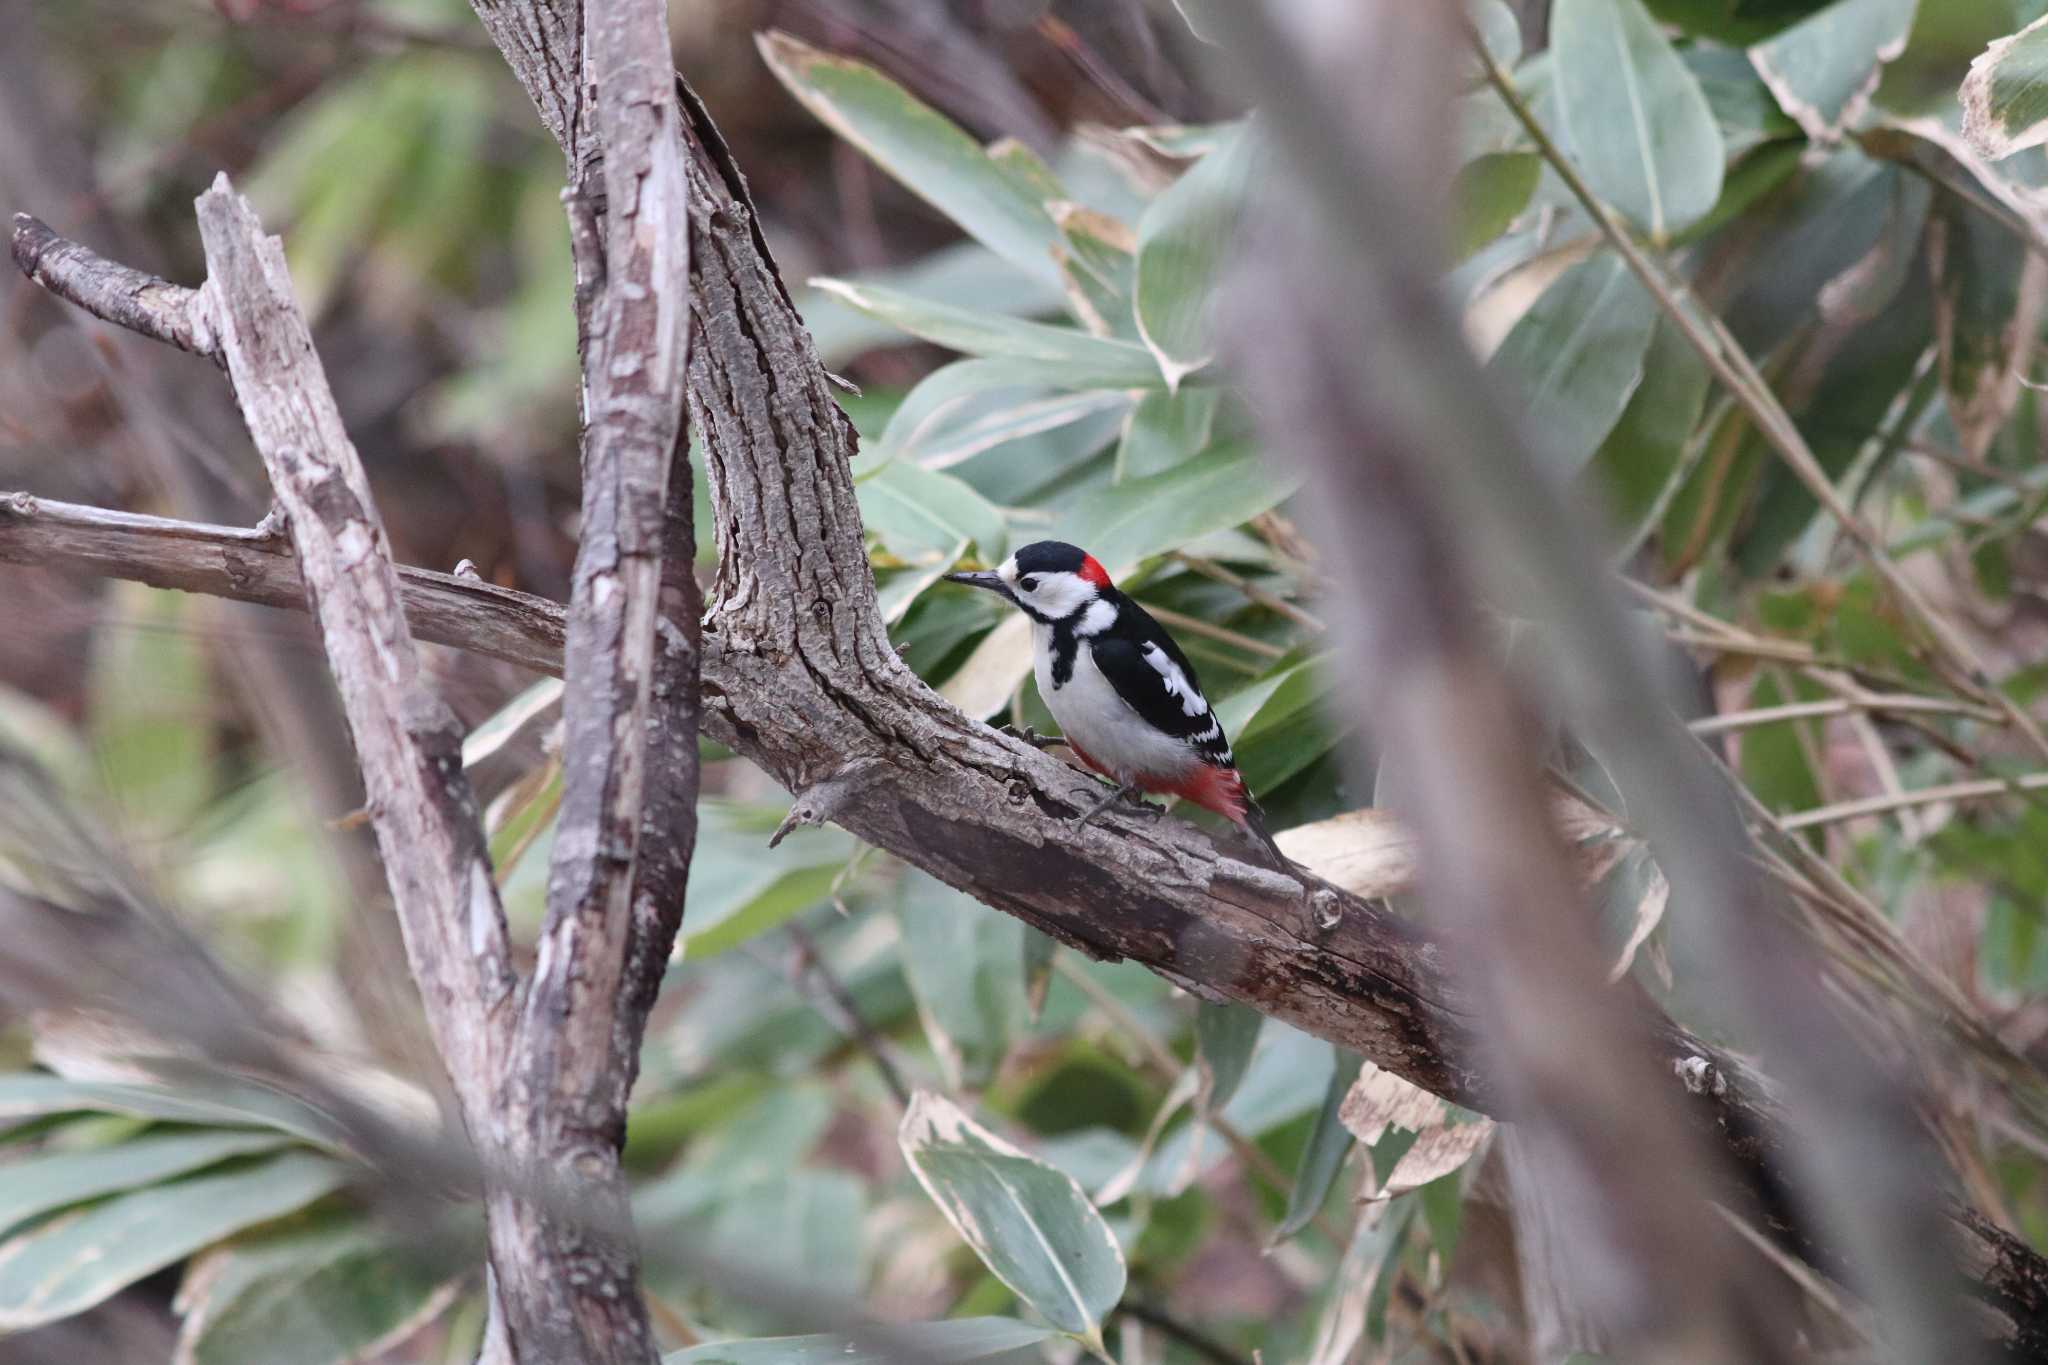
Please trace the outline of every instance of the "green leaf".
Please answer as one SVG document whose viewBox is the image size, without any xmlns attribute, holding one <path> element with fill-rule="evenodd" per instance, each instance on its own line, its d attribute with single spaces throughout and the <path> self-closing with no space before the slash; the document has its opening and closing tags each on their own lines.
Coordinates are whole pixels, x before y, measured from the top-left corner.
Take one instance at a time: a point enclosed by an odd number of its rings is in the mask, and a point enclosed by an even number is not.
<svg viewBox="0 0 2048 1365">
<path fill-rule="evenodd" d="M 87 728 L 105 789 L 112 794 L 133 834 L 157 839 L 181 828 L 198 814 L 214 790 L 212 719 L 216 705 L 197 617 L 197 599 L 132 583 L 116 583 L 110 587 L 89 670 Z"/>
<path fill-rule="evenodd" d="M 1296 775 L 1334 748 L 1342 733 L 1325 715 L 1321 703 L 1333 681 L 1318 659 L 1282 668 L 1217 704 L 1216 711 L 1232 743 L 1242 773 L 1254 793 L 1267 794 Z"/>
<path fill-rule="evenodd" d="M 1659 316 L 1657 306 L 1616 255 L 1604 252 L 1577 264 L 1558 280 L 1516 324 L 1488 362 L 1549 461 L 1561 474 L 1575 475 L 1615 427 L 1642 378 L 1644 361 Z"/>
<path fill-rule="evenodd" d="M 1681 473 L 1680 460 L 1701 419 L 1711 380 L 1706 364 L 1673 320 L 1660 317 L 1645 357 L 1643 378 L 1619 420 L 1597 452 L 1592 467 L 1604 493 L 1625 527 L 1631 527 L 1650 512 L 1669 480 Z"/>
<path fill-rule="evenodd" d="M 1550 24 L 1557 96 L 1566 143 L 1596 192 L 1660 244 L 1709 213 L 1720 193 L 1725 157 L 1719 131 L 1701 86 L 1638 0 L 1558 0 Z"/>
<path fill-rule="evenodd" d="M 1216 389 L 1189 387 L 1174 393 L 1155 391 L 1147 393 L 1129 410 L 1116 454 L 1114 479 L 1145 478 L 1165 472 L 1209 446 L 1220 395 Z"/>
<path fill-rule="evenodd" d="M 1197 1060 L 1206 1075 L 1206 1107 L 1219 1110 L 1230 1103 L 1245 1075 L 1257 1045 L 1265 1016 L 1247 1006 L 1236 1004 L 1216 1004 L 1205 1001 L 1198 1005 L 1196 1021 Z"/>
<path fill-rule="evenodd" d="M 1467 0 L 1466 8 L 1475 28 L 1491 60 L 1505 70 L 1512 70 L 1521 57 L 1523 49 L 1520 22 L 1505 0 Z"/>
<path fill-rule="evenodd" d="M 940 1059 L 950 1088 L 981 1088 L 990 1082 L 1022 1025 L 1028 1008 L 1018 967 L 1024 948 L 1022 922 L 989 909 L 916 868 L 904 867 L 895 908 L 904 963 L 927 1037 Z"/>
<path fill-rule="evenodd" d="M 690 907 L 679 942 L 686 959 L 693 960 L 723 952 L 783 924 L 794 915 L 824 900 L 855 846 L 841 830 L 797 827 L 773 851 L 764 847 L 776 820 L 766 813 L 727 802 L 707 800 L 701 804 L 699 845 L 691 871 Z"/>
<path fill-rule="evenodd" d="M 664 1365 L 896 1365 L 909 1353 L 938 1365 L 984 1361 L 1010 1354 L 1053 1338 L 1054 1331 L 1008 1318 L 983 1317 L 879 1327 L 870 1333 L 802 1336 L 707 1344 L 664 1356 Z"/>
<path fill-rule="evenodd" d="M 820 51 L 787 34 L 775 30 L 758 36 L 757 44 L 768 67 L 814 116 L 991 250 L 1032 275 L 1058 282 L 1053 253 L 1061 238 L 1043 197 L 1031 189 L 1030 180 L 995 159 L 961 129 L 877 70 L 862 63 Z"/>
<path fill-rule="evenodd" d="M 811 281 L 815 288 L 867 314 L 888 322 L 921 339 L 971 355 L 1004 357 L 1037 362 L 1043 382 L 1084 389 L 1160 387 L 1163 381 L 1157 364 L 1143 346 L 1081 331 L 948 305 L 881 286 L 819 277 Z"/>
<path fill-rule="evenodd" d="M 640 1225 L 653 1228 L 704 1212 L 733 1190 L 766 1184 L 785 1177 L 803 1162 L 824 1136 L 835 1112 L 831 1094 L 814 1083 L 799 1082 L 780 1085 L 745 1106 L 694 1144 L 682 1166 L 635 1193 L 633 1214 Z"/>
<path fill-rule="evenodd" d="M 1064 201 L 1050 205 L 1065 243 L 1058 253 L 1070 310 L 1096 335 L 1138 336 L 1134 309 L 1136 237 L 1131 228 L 1121 220 L 1082 205 Z"/>
<path fill-rule="evenodd" d="M 1677 25 L 1688 33 L 1739 48 L 1763 41 L 1802 18 L 1826 6 L 1831 0 L 1649 0 L 1649 8 L 1660 20 Z"/>
<path fill-rule="evenodd" d="M 1711 44 L 1691 44 L 1680 55 L 1697 80 L 1719 127 L 1727 156 L 1735 161 L 1760 144 L 1800 136 L 1798 125 L 1783 112 L 1743 51 Z"/>
<path fill-rule="evenodd" d="M 1527 207 L 1536 189 L 1542 167 L 1540 156 L 1526 151 L 1480 155 L 1461 167 L 1453 183 L 1454 260 L 1461 261 L 1501 235 Z"/>
<path fill-rule="evenodd" d="M 100 1303 L 129 1284 L 243 1228 L 288 1214 L 341 1187 L 347 1168 L 332 1160 L 304 1152 L 288 1152 L 219 1173 L 200 1175 L 134 1192 L 47 1221 L 0 1243 L 0 1331 L 16 1331 L 60 1319 Z"/>
<path fill-rule="evenodd" d="M 915 410 L 910 418 L 918 423 L 905 422 L 899 433 L 895 416 L 882 438 L 881 453 L 933 471 L 942 470 L 1002 446 L 1066 428 L 1099 413 L 1127 411 L 1133 404 L 1124 391 L 1105 390 L 1053 393 L 983 388 L 965 393 L 938 411 Z M 898 410 L 899 415 L 921 395 L 932 379 L 950 374 L 964 366 L 1004 366 L 1003 360 L 963 360 L 943 368 L 919 386 Z"/>
<path fill-rule="evenodd" d="M 1255 140 L 1249 127 L 1240 127 L 1218 148 L 1201 159 L 1152 202 L 1140 221 L 1134 303 L 1140 335 L 1155 357 L 1169 389 L 1177 389 L 1183 377 L 1211 362 L 1214 348 L 1209 316 L 1226 256 L 1234 240 L 1246 196 L 1255 153 Z"/>
<path fill-rule="evenodd" d="M 1355 1138 L 1339 1118 L 1342 1103 L 1360 1071 L 1359 1055 L 1333 1047 L 1334 1069 L 1313 1129 L 1298 1161 L 1287 1208 L 1268 1243 L 1268 1249 L 1290 1240 L 1306 1228 L 1326 1201 Z"/>
<path fill-rule="evenodd" d="M 1870 157 L 1854 145 L 1844 145 L 1818 162 L 1804 165 L 1792 180 L 1763 199 L 1729 231 L 1742 233 L 1750 266 L 1721 313 L 1730 330 L 1752 355 L 1767 354 L 1783 344 L 1791 332 L 1817 312 L 1821 292 L 1853 270 L 1883 238 L 1901 195 L 1900 171 Z"/>
<path fill-rule="evenodd" d="M 1740 748 L 1740 765 L 1744 781 L 1767 808 L 1780 813 L 1810 808 L 1821 803 L 1820 787 L 1808 750 L 1799 732 L 1804 722 L 1756 728 L 1744 734 Z M 1773 676 L 1767 674 L 1759 677 L 1749 696 L 1748 707 L 1763 708 L 1809 698 L 1786 696 Z"/>
<path fill-rule="evenodd" d="M 861 1180 L 843 1171 L 801 1169 L 784 1172 L 774 1181 L 727 1190 L 700 1250 L 720 1264 L 751 1269 L 766 1282 L 791 1284 L 827 1302 L 857 1300 L 867 1275 L 861 1229 L 866 1212 L 866 1187 Z M 695 1277 L 683 1276 L 686 1285 Z"/>
<path fill-rule="evenodd" d="M 1833 478 L 1847 471 L 1867 442 L 1885 426 L 1888 414 L 1911 385 L 1929 346 L 1931 290 L 1916 271 L 1896 298 L 1876 319 L 1851 331 L 1846 340 L 1825 356 L 1825 367 L 1804 400 L 1791 408 L 1823 469 Z M 1819 505 L 1804 485 L 1779 461 L 1769 463 L 1736 549 L 1736 563 L 1746 574 L 1765 577 L 1815 516 Z M 1761 445 L 1761 438 L 1751 435 L 1749 444 Z"/>
<path fill-rule="evenodd" d="M 998 1278 L 1053 1326 L 1081 1337 L 1102 1353 L 1102 1319 L 1122 1299 L 1127 1272 L 1121 1247 L 1103 1219 L 1073 1177 L 1015 1148 L 978 1125 L 949 1100 L 930 1092 L 919 1092 L 906 1113 L 898 1133 L 902 1149 L 920 1183 L 956 1229 Z"/>
<path fill-rule="evenodd" d="M 0 1167 L 0 1232 L 5 1232 L 30 1217 L 119 1191 L 133 1189 L 196 1171 L 232 1157 L 274 1150 L 291 1140 L 283 1134 L 261 1131 L 201 1131 L 182 1133 L 150 1133 L 94 1149 L 39 1152 Z"/>
<path fill-rule="evenodd" d="M 1074 543 L 1085 545 L 1115 575 L 1122 575 L 1146 558 L 1186 544 L 1206 534 L 1234 527 L 1283 501 L 1293 490 L 1297 480 L 1269 469 L 1256 449 L 1245 442 L 1224 442 L 1164 473 L 1147 478 L 1128 479 L 1082 505 L 1068 530 Z"/>
<path fill-rule="evenodd" d="M 1997 161 L 2025 148 L 2048 143 L 2048 14 L 2017 33 L 1995 41 L 1974 60 L 1961 88 L 1965 136 L 1983 156 Z"/>
<path fill-rule="evenodd" d="M 271 1089 L 184 1079 L 178 1092 L 141 1085 L 80 1081 L 39 1073 L 0 1074 L 0 1124 L 61 1113 L 96 1112 L 183 1123 L 270 1128 L 323 1146 L 334 1140 L 330 1126 L 308 1107 Z"/>
<path fill-rule="evenodd" d="M 1023 925 L 1022 958 L 1022 982 L 1031 1022 L 1036 1024 L 1042 1016 L 1053 973 L 1055 957 L 1059 947 L 1058 942 L 1042 931 L 1030 925 Z"/>
<path fill-rule="evenodd" d="M 1861 112 L 1879 81 L 1883 65 L 1903 52 L 1919 0 L 1839 0 L 1751 50 L 1751 59 L 1783 110 L 1813 139 L 1832 138 Z"/>
<path fill-rule="evenodd" d="M 1007 527 L 1002 513 L 962 479 L 899 458 L 884 461 L 877 469 L 857 475 L 856 490 L 866 524 L 879 534 L 890 553 L 911 565 L 952 564 L 963 541 L 972 542 L 985 562 L 999 562 L 1006 552 Z"/>
<path fill-rule="evenodd" d="M 2026 352 L 2034 345 L 2044 284 L 2043 261 L 2001 222 L 1954 195 L 1942 194 L 1926 240 L 1926 253 L 1934 278 L 1935 333 L 1949 413 L 1965 454 L 1980 460 L 2012 413 L 2020 395 Z"/>
<path fill-rule="evenodd" d="M 460 1280 L 445 1268 L 430 1267 L 368 1231 L 354 1229 L 296 1234 L 228 1246 L 193 1265 L 178 1298 L 186 1317 L 180 1337 L 178 1365 L 238 1365 L 259 1359 L 267 1365 L 338 1365 L 380 1356 L 439 1316 L 455 1296 Z"/>
</svg>

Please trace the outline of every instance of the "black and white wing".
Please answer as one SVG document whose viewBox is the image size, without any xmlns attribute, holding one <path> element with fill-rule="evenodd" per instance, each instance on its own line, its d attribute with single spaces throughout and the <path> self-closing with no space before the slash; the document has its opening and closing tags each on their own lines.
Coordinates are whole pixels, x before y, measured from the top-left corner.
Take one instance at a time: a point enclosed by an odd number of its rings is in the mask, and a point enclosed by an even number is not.
<svg viewBox="0 0 2048 1365">
<path fill-rule="evenodd" d="M 1093 660 L 1107 681 L 1148 725 L 1188 743 L 1203 760 L 1221 768 L 1235 766 L 1228 740 L 1202 692 L 1194 668 L 1169 635 L 1141 608 L 1125 599 L 1116 628 L 1090 640 Z"/>
</svg>

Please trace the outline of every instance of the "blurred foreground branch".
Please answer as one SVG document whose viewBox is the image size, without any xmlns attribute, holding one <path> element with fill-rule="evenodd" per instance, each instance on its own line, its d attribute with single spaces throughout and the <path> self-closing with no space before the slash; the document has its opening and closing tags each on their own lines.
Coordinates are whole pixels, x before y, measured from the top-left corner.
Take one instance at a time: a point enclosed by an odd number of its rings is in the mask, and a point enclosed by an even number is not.
<svg viewBox="0 0 2048 1365">
<path fill-rule="evenodd" d="M 1527 744 L 1509 688 L 1487 682 L 1500 665 L 1443 636 L 1472 606 L 1458 599 L 1461 581 L 1556 633 L 1558 660 L 1537 676 L 1547 709 L 1572 725 L 1613 775 L 1688 913 L 1681 926 L 1704 961 L 1723 1026 L 1754 1048 L 1786 1088 L 1788 1194 L 1841 1258 L 1836 1268 L 1878 1311 L 1885 1353 L 1913 1361 L 1977 1356 L 1949 1267 L 1934 1154 L 1900 1069 L 1879 1059 L 1835 1010 L 1824 971 L 1748 858 L 1746 834 L 1726 794 L 1678 723 L 1661 672 L 1633 638 L 1577 513 L 1551 484 L 1430 283 L 1439 276 L 1441 162 L 1420 130 L 1446 128 L 1457 12 L 1376 2 L 1280 22 L 1257 6 L 1216 6 L 1211 20 L 1258 96 L 1299 198 L 1251 296 L 1262 329 L 1247 348 L 1254 377 L 1264 381 L 1272 439 L 1325 478 L 1337 557 L 1350 562 L 1353 667 L 1382 680 L 1372 721 L 1388 735 L 1431 734 L 1416 795 L 1443 900 L 1500 941 L 1460 966 L 1504 996 L 1492 1041 L 1514 1061 L 1541 1062 L 1525 1035 L 1555 1035 L 1577 1065 L 1629 1075 L 1625 1033 L 1584 1030 L 1586 972 L 1568 972 L 1570 922 L 1591 923 L 1583 906 L 1561 905 L 1547 944 L 1493 904 L 1474 909 L 1502 831 L 1532 805 L 1496 748 Z M 1712 1198 L 1712 1178 L 1655 1133 L 1622 1161 L 1640 1169 L 1594 1168 L 1606 1198 L 1587 1202 L 1580 1191 L 1601 1136 L 1631 1123 L 1620 1102 L 1551 1074 L 1552 1134 L 1537 1124 L 1528 1148 L 1548 1202 L 1565 1212 L 1567 1265 L 1593 1322 L 1571 1345 L 1601 1347 L 1606 1333 L 1665 1358 L 1743 1358 L 1745 1328 L 1785 1349 L 1796 1334 L 1735 1281 L 1663 1280 L 1661 1312 L 1619 1293 L 1586 1243 L 1653 1257 L 1664 1251 L 1652 1236 L 1616 1236 L 1616 1221 L 1635 1213 L 1643 1179 L 1698 1180 L 1692 1198 Z M 1700 1308 L 1724 1309 L 1719 1340 L 1686 1341 L 1675 1330 L 1714 1322 Z M 1953 633 L 1937 618 L 1924 622 L 1944 645 Z M 1577 1138 L 1559 1151 L 1554 1130 Z"/>
</svg>

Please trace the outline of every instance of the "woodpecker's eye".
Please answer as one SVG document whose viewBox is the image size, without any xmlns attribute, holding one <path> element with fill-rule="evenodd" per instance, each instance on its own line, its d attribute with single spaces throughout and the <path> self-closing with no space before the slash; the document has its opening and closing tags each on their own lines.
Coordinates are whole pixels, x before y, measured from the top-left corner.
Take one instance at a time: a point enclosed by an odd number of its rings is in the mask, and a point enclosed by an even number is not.
<svg viewBox="0 0 2048 1365">
<path fill-rule="evenodd" d="M 1021 578 L 1018 583 L 1020 590 L 1027 593 L 1035 592 L 1039 579 L 1033 575 Z"/>
</svg>

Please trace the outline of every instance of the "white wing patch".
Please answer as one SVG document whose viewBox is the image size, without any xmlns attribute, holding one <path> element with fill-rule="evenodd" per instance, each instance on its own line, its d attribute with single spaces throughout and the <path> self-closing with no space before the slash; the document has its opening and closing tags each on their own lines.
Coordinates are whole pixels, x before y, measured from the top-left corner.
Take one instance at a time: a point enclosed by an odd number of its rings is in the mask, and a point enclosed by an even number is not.
<svg viewBox="0 0 2048 1365">
<path fill-rule="evenodd" d="M 1209 708 L 1204 698 L 1178 665 L 1157 645 L 1148 642 L 1141 645 L 1141 654 L 1154 670 L 1158 672 L 1168 693 L 1178 698 L 1185 715 L 1191 718 L 1204 714 Z"/>
</svg>

